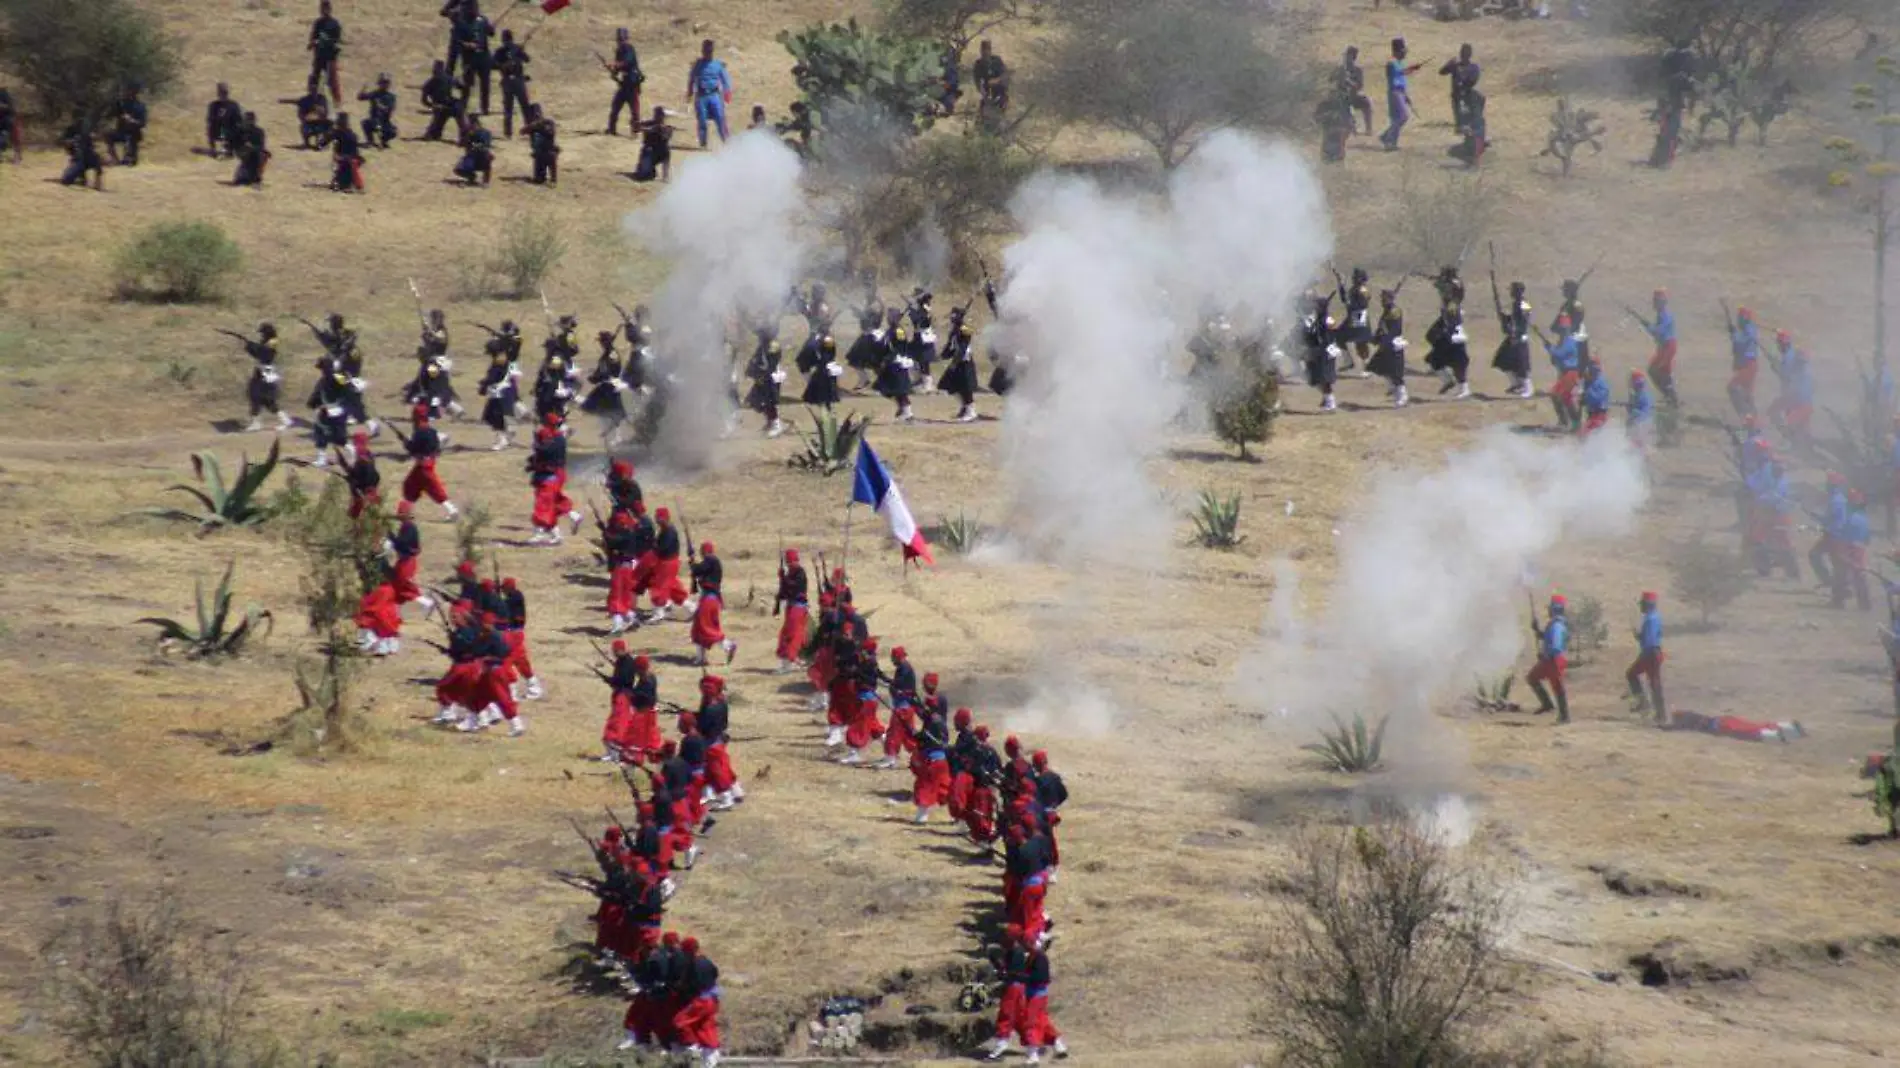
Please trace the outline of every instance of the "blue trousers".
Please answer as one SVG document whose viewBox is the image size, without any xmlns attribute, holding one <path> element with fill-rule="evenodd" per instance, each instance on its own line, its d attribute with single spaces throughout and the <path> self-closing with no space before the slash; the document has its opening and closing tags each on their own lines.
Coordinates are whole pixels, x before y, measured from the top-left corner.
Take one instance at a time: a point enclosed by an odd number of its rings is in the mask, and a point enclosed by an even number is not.
<svg viewBox="0 0 1900 1068">
<path fill-rule="evenodd" d="M 699 146 L 704 147 L 708 144 L 708 122 L 715 124 L 722 144 L 728 139 L 729 134 L 724 98 L 717 92 L 697 95 L 695 106 Z"/>
<path fill-rule="evenodd" d="M 1382 134 L 1380 140 L 1389 148 L 1397 148 L 1402 129 L 1411 120 L 1412 112 L 1408 94 L 1389 91 L 1388 98 L 1389 128 Z"/>
</svg>

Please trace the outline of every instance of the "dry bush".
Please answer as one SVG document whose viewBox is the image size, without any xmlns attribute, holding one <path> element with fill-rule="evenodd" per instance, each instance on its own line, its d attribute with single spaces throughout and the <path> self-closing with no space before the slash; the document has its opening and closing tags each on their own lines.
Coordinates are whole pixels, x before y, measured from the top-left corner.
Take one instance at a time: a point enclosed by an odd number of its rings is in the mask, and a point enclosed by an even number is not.
<svg viewBox="0 0 1900 1068">
<path fill-rule="evenodd" d="M 1460 264 L 1483 239 L 1500 206 L 1501 197 L 1494 186 L 1487 185 L 1483 173 L 1443 172 L 1441 181 L 1430 182 L 1417 167 L 1402 169 L 1399 211 L 1392 225 L 1417 268 Z"/>
<path fill-rule="evenodd" d="M 1701 624 L 1705 627 L 1712 626 L 1714 614 L 1734 601 L 1750 588 L 1752 583 L 1742 564 L 1732 552 L 1711 545 L 1699 538 L 1671 546 L 1667 563 L 1672 575 L 1672 589 L 1683 601 L 1699 611 Z"/>
<path fill-rule="evenodd" d="M 163 895 L 150 903 L 111 902 L 101 920 L 70 923 L 41 948 L 50 972 L 47 991 L 52 1005 L 51 1024 L 71 1050 L 71 1063 L 110 1068 L 254 1068 L 279 1060 L 245 1029 L 244 1019 L 251 988 L 239 953 L 219 943 L 210 930 L 184 917 L 175 900 Z"/>
<path fill-rule="evenodd" d="M 1309 827 L 1296 841 L 1292 870 L 1286 874 L 1285 932 L 1273 948 L 1267 983 L 1274 1009 L 1267 1028 L 1279 1042 L 1285 1063 L 1300 1068 L 1380 1068 L 1477 1063 L 1481 1025 L 1498 989 L 1496 972 L 1507 913 L 1504 874 L 1483 862 L 1456 852 L 1401 811 L 1386 811 L 1366 827 Z"/>
</svg>

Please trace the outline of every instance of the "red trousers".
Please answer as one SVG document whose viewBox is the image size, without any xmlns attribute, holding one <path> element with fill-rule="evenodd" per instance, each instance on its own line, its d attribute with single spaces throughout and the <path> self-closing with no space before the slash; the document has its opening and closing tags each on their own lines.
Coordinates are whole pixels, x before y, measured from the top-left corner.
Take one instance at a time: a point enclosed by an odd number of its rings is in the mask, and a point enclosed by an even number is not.
<svg viewBox="0 0 1900 1068">
<path fill-rule="evenodd" d="M 633 1033 L 638 1039 L 661 1045 L 673 1045 L 678 1037 L 673 1026 L 674 1000 L 670 994 L 661 992 L 649 992 L 638 995 L 630 1002 L 623 1021 L 624 1029 Z"/>
<path fill-rule="evenodd" d="M 1049 1017 L 1047 1005 L 1048 1000 L 1046 988 L 1037 988 L 1026 993 L 1018 1028 L 1023 1046 L 1032 1048 L 1047 1047 L 1059 1038 L 1060 1034 Z"/>
<path fill-rule="evenodd" d="M 380 490 L 373 488 L 366 492 L 360 493 L 353 493 L 348 513 L 351 519 L 359 518 L 372 504 L 380 502 Z"/>
<path fill-rule="evenodd" d="M 1030 878 L 1017 888 L 1009 912 L 1010 922 L 1021 926 L 1026 940 L 1033 941 L 1042 935 L 1045 926 L 1044 903 L 1046 896 L 1046 875 L 1039 874 Z"/>
<path fill-rule="evenodd" d="M 405 604 L 418 599 L 422 593 L 416 579 L 420 556 L 398 556 L 393 569 L 393 578 L 398 604 Z"/>
<path fill-rule="evenodd" d="M 951 783 L 947 758 L 939 755 L 934 760 L 919 752 L 913 759 L 911 766 L 913 774 L 913 801 L 918 807 L 929 808 L 944 804 L 949 798 Z"/>
<path fill-rule="evenodd" d="M 608 613 L 615 616 L 623 616 L 631 614 L 634 610 L 636 569 L 632 561 L 616 565 L 612 570 L 606 605 Z"/>
<path fill-rule="evenodd" d="M 1000 1039 L 1023 1035 L 1027 1004 L 1025 988 L 1021 983 L 1007 983 L 999 1003 L 995 1026 L 995 1038 Z M 1025 1036 L 1023 1043 L 1028 1044 Z"/>
<path fill-rule="evenodd" d="M 964 814 L 964 821 L 973 841 L 980 843 L 991 843 L 996 838 L 995 818 L 996 800 L 992 789 L 982 785 L 973 785 Z"/>
<path fill-rule="evenodd" d="M 512 721 L 518 714 L 518 708 L 511 692 L 511 685 L 515 678 L 514 672 L 505 661 L 502 665 L 485 668 L 474 696 L 476 702 L 465 706 L 478 711 L 492 704 L 499 709 L 504 719 Z"/>
<path fill-rule="evenodd" d="M 677 605 L 683 604 L 688 596 L 686 587 L 679 581 L 680 559 L 676 556 L 668 558 L 655 557 L 644 590 L 648 595 L 654 608 L 660 608 L 668 604 Z"/>
<path fill-rule="evenodd" d="M 733 767 L 726 743 L 721 742 L 708 745 L 706 752 L 705 781 L 715 793 L 723 793 L 731 789 L 737 782 L 736 772 Z"/>
<path fill-rule="evenodd" d="M 483 667 L 481 661 L 464 661 L 453 665 L 438 683 L 436 689 L 436 698 L 439 705 L 455 704 L 467 708 L 479 708 L 473 702 L 481 679 Z"/>
<path fill-rule="evenodd" d="M 855 698 L 854 712 L 850 716 L 846 726 L 846 745 L 857 750 L 886 734 L 885 726 L 878 717 L 878 703 L 874 697 L 865 696 Z"/>
<path fill-rule="evenodd" d="M 845 726 L 850 722 L 859 700 L 855 681 L 844 677 L 833 677 L 828 684 L 829 699 L 827 707 L 827 726 Z"/>
<path fill-rule="evenodd" d="M 1538 660 L 1527 676 L 1527 681 L 1534 684 L 1547 682 L 1560 689 L 1563 685 L 1567 667 L 1567 656 L 1560 655 L 1553 658 L 1539 656 Z"/>
<path fill-rule="evenodd" d="M 1572 370 L 1562 372 L 1553 385 L 1551 391 L 1552 396 L 1557 397 L 1567 404 L 1575 404 L 1580 383 L 1580 376 L 1579 372 Z"/>
<path fill-rule="evenodd" d="M 1580 436 L 1587 437 L 1607 424 L 1609 416 L 1607 411 L 1589 413 L 1580 431 Z"/>
<path fill-rule="evenodd" d="M 379 639 L 396 637 L 400 634 L 401 622 L 397 589 L 393 582 L 385 582 L 361 597 L 355 621 L 358 628 L 371 631 Z"/>
<path fill-rule="evenodd" d="M 807 672 L 808 681 L 817 689 L 828 690 L 832 685 L 835 672 L 835 654 L 829 644 L 823 644 L 815 653 Z M 1900 482 L 1899 475 L 1896 482 Z"/>
<path fill-rule="evenodd" d="M 546 530 L 555 528 L 563 517 L 573 510 L 573 502 L 565 493 L 566 473 L 563 469 L 551 477 L 539 478 L 533 483 L 534 499 L 531 522 L 537 529 Z"/>
<path fill-rule="evenodd" d="M 503 638 L 510 651 L 509 666 L 523 678 L 534 678 L 535 675 L 525 641 L 525 629 L 510 629 L 502 632 Z"/>
<path fill-rule="evenodd" d="M 716 592 L 709 591 L 702 594 L 696 606 L 690 630 L 690 641 L 703 650 L 721 644 L 725 639 L 721 615 L 721 596 Z"/>
<path fill-rule="evenodd" d="M 948 809 L 952 819 L 965 820 L 975 783 L 972 774 L 960 770 L 951 778 L 947 798 Z"/>
<path fill-rule="evenodd" d="M 1728 391 L 1732 400 L 1737 406 L 1752 410 L 1754 406 L 1754 393 L 1759 364 L 1759 360 L 1752 360 L 1733 371 L 1728 387 Z"/>
<path fill-rule="evenodd" d="M 696 1046 L 704 1050 L 716 1050 L 720 1048 L 720 1037 L 718 1025 L 719 1001 L 716 994 L 698 996 L 687 1003 L 674 1014 L 672 1024 L 676 1032 L 676 1042 L 685 1045 Z"/>
<path fill-rule="evenodd" d="M 1659 686 L 1661 668 L 1665 658 L 1662 650 L 1643 650 L 1632 663 L 1626 673 L 1626 680 L 1633 691 L 1638 686 L 1640 679 L 1646 678 L 1652 688 Z"/>
<path fill-rule="evenodd" d="M 1658 344 L 1648 367 L 1651 377 L 1667 380 L 1673 376 L 1673 364 L 1678 352 L 1678 342 L 1672 339 Z"/>
<path fill-rule="evenodd" d="M 780 660 L 793 661 L 801 658 L 807 638 L 806 634 L 809 611 L 805 605 L 789 604 L 784 607 L 784 614 L 778 638 L 776 655 Z"/>
<path fill-rule="evenodd" d="M 403 500 L 413 503 L 425 495 L 438 505 L 448 501 L 447 491 L 436 469 L 436 457 L 426 457 L 417 460 L 405 478 L 402 488 Z"/>
<path fill-rule="evenodd" d="M 884 752 L 886 756 L 893 759 L 915 748 L 914 721 L 914 713 L 907 707 L 893 710 L 889 726 L 884 738 Z"/>
</svg>

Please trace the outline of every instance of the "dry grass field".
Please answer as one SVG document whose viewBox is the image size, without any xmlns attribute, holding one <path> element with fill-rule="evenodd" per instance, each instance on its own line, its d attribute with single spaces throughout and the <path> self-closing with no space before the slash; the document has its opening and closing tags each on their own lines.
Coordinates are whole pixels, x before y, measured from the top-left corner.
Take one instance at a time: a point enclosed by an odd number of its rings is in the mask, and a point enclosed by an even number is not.
<svg viewBox="0 0 1900 1068">
<path fill-rule="evenodd" d="M 37 999 L 41 942 L 67 918 L 164 886 L 243 945 L 263 985 L 258 1019 L 294 1050 L 341 1065 L 452 1065 L 553 1050 L 606 1055 L 621 1006 L 569 991 L 560 945 L 587 934 L 588 901 L 548 874 L 586 861 L 567 825 L 625 797 L 593 762 L 607 694 L 584 667 L 604 615 L 587 546 L 529 550 L 521 453 L 490 454 L 479 425 L 455 426 L 443 471 L 458 501 L 493 507 L 502 562 L 530 594 L 532 649 L 548 688 L 523 739 L 443 733 L 427 726 L 437 657 L 418 641 L 368 671 L 373 750 L 348 759 L 221 755 L 224 743 L 263 738 L 295 702 L 290 671 L 303 645 L 295 555 L 272 530 L 195 538 L 178 526 L 121 517 L 187 474 L 190 451 L 261 455 L 268 437 L 220 433 L 212 424 L 240 415 L 246 363 L 213 330 L 273 318 L 285 326 L 296 400 L 316 351 L 290 316 L 345 311 L 362 329 L 376 401 L 394 412 L 415 328 L 408 276 L 437 304 L 510 215 L 549 213 L 573 241 L 547 292 L 590 331 L 664 275 L 623 239 L 619 220 L 655 192 L 627 181 L 637 146 L 598 135 L 608 92 L 589 52 L 631 24 L 655 86 L 673 86 L 702 35 L 719 37 L 739 84 L 734 113 L 791 99 L 778 29 L 846 13 L 835 3 L 583 0 L 535 39 L 537 86 L 565 131 L 560 190 L 499 179 L 527 172 L 525 144 L 506 145 L 492 189 L 445 186 L 454 150 L 410 141 L 370 159 L 367 197 L 327 194 L 323 159 L 292 150 L 287 106 L 301 84 L 304 3 L 150 0 L 189 39 L 187 91 L 157 107 L 145 164 L 108 173 L 103 195 L 58 187 L 59 157 L 42 147 L 0 172 L 0 757 L 0 1064 L 66 1064 Z M 1856 768 L 1891 739 L 1888 673 L 1869 616 L 1833 611 L 1806 583 L 1762 582 L 1701 633 L 1671 597 L 1670 696 L 1675 707 L 1804 722 L 1811 736 L 1782 746 L 1648 730 L 1620 698 L 1637 590 L 1668 587 L 1663 547 L 1698 530 L 1733 545 L 1721 433 L 1693 425 L 1684 446 L 1656 457 L 1656 491 L 1633 538 L 1546 562 L 1550 581 L 1609 610 L 1610 648 L 1574 673 L 1574 725 L 1444 707 L 1461 759 L 1437 772 L 1472 801 L 1481 839 L 1516 856 L 1523 870 L 1506 1031 L 1596 1042 L 1630 1065 L 1874 1065 L 1900 1057 L 1892 993 L 1900 973 L 1899 849 L 1848 841 L 1877 827 Z M 1310 601 L 1324 602 L 1335 531 L 1373 472 L 1431 463 L 1487 425 L 1548 423 L 1546 402 L 1506 400 L 1491 371 L 1473 372 L 1486 401 L 1384 409 L 1375 383 L 1345 382 L 1346 412 L 1322 419 L 1299 388 L 1261 464 L 1231 462 L 1211 439 L 1183 434 L 1153 473 L 1186 501 L 1202 487 L 1243 494 L 1246 544 L 1225 554 L 1180 546 L 1151 573 L 1094 580 L 1078 619 L 1075 577 L 1049 565 L 950 558 L 908 578 L 862 512 L 853 538 L 858 601 L 960 702 L 1050 751 L 1076 798 L 1065 813 L 1054 1011 L 1082 1065 L 1236 1065 L 1265 1059 L 1263 953 L 1291 831 L 1380 786 L 1323 773 L 1234 681 L 1260 630 L 1277 558 L 1301 559 Z M 771 674 L 773 553 L 780 542 L 836 554 L 846 483 L 789 469 L 795 438 L 757 439 L 751 416 L 707 476 L 642 469 L 648 500 L 678 506 L 727 561 L 736 753 L 750 800 L 718 826 L 669 911 L 722 965 L 731 1050 L 799 1053 L 793 1027 L 829 993 L 886 990 L 896 1056 L 923 1062 L 969 1047 L 903 1029 L 902 1004 L 946 1007 L 977 944 L 965 925 L 996 897 L 997 874 L 945 829 L 909 826 L 905 776 L 829 765 L 802 690 Z M 1490 235 L 1541 306 L 1562 278 L 1605 256 L 1589 295 L 1613 382 L 1648 353 L 1611 310 L 1670 286 L 1683 327 L 1682 389 L 1692 412 L 1723 415 L 1727 358 L 1716 301 L 1731 296 L 1810 340 L 1829 400 L 1846 407 L 1854 355 L 1870 350 L 1865 239 L 1855 218 L 1820 190 L 1822 128 L 1799 112 L 1761 149 L 1690 154 L 1671 172 L 1648 171 L 1642 94 L 1618 87 L 1642 52 L 1567 23 L 1440 25 L 1409 11 L 1329 0 L 1324 49 L 1407 34 L 1418 58 L 1445 58 L 1467 34 L 1485 62 L 1496 145 L 1486 170 L 1502 200 Z M 244 248 L 248 265 L 229 306 L 185 308 L 115 303 L 108 268 L 118 241 L 150 219 L 215 218 Z M 922 522 L 958 512 L 1005 522 L 993 421 L 955 425 L 953 400 L 923 398 L 918 425 L 873 431 Z M 1451 137 L 1437 80 L 1425 74 L 1416 95 L 1424 114 L 1398 159 L 1356 143 L 1346 166 L 1326 172 L 1344 264 L 1421 268 L 1392 237 L 1403 165 L 1433 179 Z M 275 610 L 278 630 L 253 656 L 211 668 L 166 660 L 132 619 L 187 609 L 193 582 L 236 560 L 239 598 Z M 343 3 L 346 86 L 386 69 L 413 86 L 441 41 L 433 3 Z M 219 79 L 268 120 L 277 157 L 263 192 L 227 188 L 228 166 L 195 155 L 202 102 Z M 1537 158 L 1554 85 L 1607 114 L 1611 146 L 1564 181 Z M 692 693 L 684 624 L 641 631 L 671 700 Z M 424 574 L 451 568 L 452 531 L 424 504 Z M 1137 148 L 1074 132 L 1057 145 L 1063 160 L 1137 155 Z M 536 336 L 536 305 L 451 304 L 452 323 L 511 315 Z M 1643 986 L 1634 956 L 1668 959 L 1669 984 Z M 1408 288 L 1415 337 L 1427 321 L 1429 289 Z M 1477 352 L 1494 344 L 1489 317 L 1474 319 Z M 1599 983 L 1546 962 L 1618 974 Z M 599 472 L 591 426 L 577 452 Z"/>
</svg>

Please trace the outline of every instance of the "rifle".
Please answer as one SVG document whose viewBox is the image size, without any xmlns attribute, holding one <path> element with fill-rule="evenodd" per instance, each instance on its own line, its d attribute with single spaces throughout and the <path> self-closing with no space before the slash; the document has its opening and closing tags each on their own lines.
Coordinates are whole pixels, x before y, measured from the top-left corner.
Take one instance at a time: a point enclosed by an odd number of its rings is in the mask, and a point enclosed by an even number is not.
<svg viewBox="0 0 1900 1068">
<path fill-rule="evenodd" d="M 1580 297 L 1584 285 L 1599 267 L 1604 258 L 1605 254 L 1600 254 L 1597 258 L 1591 265 L 1577 280 L 1577 290 Z"/>
<path fill-rule="evenodd" d="M 319 341 L 328 347 L 326 339 L 326 332 L 315 324 L 306 318 L 299 316 L 297 321 L 308 328 Z"/>
<path fill-rule="evenodd" d="M 1404 286 L 1413 274 L 1409 273 L 1402 276 L 1392 292 L 1395 299 L 1401 294 Z"/>
<path fill-rule="evenodd" d="M 779 617 L 784 600 L 783 591 L 786 574 L 785 553 L 782 534 L 779 538 L 777 554 L 777 575 L 779 582 L 779 591 L 775 598 L 773 612 L 774 618 Z"/>
<path fill-rule="evenodd" d="M 223 334 L 236 340 L 248 347 L 252 340 L 245 335 L 237 332 L 219 328 L 214 328 L 215 332 Z"/>
<path fill-rule="evenodd" d="M 1501 325 L 1509 330 L 1509 323 L 1502 304 L 1496 271 L 1497 258 L 1494 242 L 1488 242 L 1490 261 L 1489 279 L 1494 301 L 1494 306 Z"/>
<path fill-rule="evenodd" d="M 607 529 L 607 524 L 602 519 L 596 503 L 590 499 L 588 503 L 594 520 L 598 529 L 604 533 Z"/>
<path fill-rule="evenodd" d="M 623 72 L 617 71 L 609 61 L 596 49 L 591 52 L 597 60 L 603 70 L 609 73 L 611 79 L 617 84 L 623 83 L 624 77 Z"/>
<path fill-rule="evenodd" d="M 1527 602 L 1530 609 L 1530 625 L 1532 633 L 1540 642 L 1543 638 L 1544 630 L 1538 620 L 1534 594 L 1526 590 Z"/>
<path fill-rule="evenodd" d="M 819 567 L 819 574 L 820 584 L 819 589 L 821 594 L 831 592 L 835 587 L 831 580 L 831 572 L 828 566 L 824 552 L 820 551 L 817 555 Z"/>
<path fill-rule="evenodd" d="M 1336 291 L 1343 305 L 1349 301 L 1346 284 L 1344 278 L 1334 265 L 1329 263 L 1327 268 L 1334 278 L 1336 283 Z"/>
<path fill-rule="evenodd" d="M 429 322 L 425 311 L 423 298 L 417 285 L 412 277 L 407 279 L 408 285 L 414 297 L 420 325 L 425 332 L 429 330 Z"/>
<path fill-rule="evenodd" d="M 494 328 L 481 323 L 469 321 L 465 321 L 465 325 L 473 326 L 486 332 L 492 337 L 498 338 L 502 336 L 500 332 Z"/>
<path fill-rule="evenodd" d="M 1646 333 L 1650 332 L 1654 329 L 1652 323 L 1646 319 L 1631 306 L 1627 304 L 1620 305 L 1628 316 L 1643 328 Z"/>
<path fill-rule="evenodd" d="M 547 323 L 551 334 L 555 331 L 557 320 L 546 297 L 544 288 L 537 290 Z"/>
<path fill-rule="evenodd" d="M 1541 343 L 1548 349 L 1553 346 L 1549 339 L 1538 326 L 1533 323 L 1531 326 L 1531 330 Z"/>
<path fill-rule="evenodd" d="M 698 578 L 696 573 L 698 561 L 697 547 L 692 537 L 688 523 L 683 508 L 675 507 L 680 519 L 680 530 L 685 543 L 685 550 L 688 557 L 691 573 L 691 589 L 696 595 L 699 591 Z"/>
<path fill-rule="evenodd" d="M 1724 313 L 1726 326 L 1731 338 L 1736 332 L 1736 325 L 1733 313 L 1727 300 L 1723 298 L 1720 303 Z"/>
</svg>

